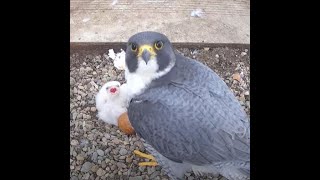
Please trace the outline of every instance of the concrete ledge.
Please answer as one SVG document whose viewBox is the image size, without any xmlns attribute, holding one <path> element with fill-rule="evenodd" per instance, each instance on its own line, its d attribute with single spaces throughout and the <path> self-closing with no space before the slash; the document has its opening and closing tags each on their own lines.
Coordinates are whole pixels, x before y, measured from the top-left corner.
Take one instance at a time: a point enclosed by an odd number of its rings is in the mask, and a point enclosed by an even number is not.
<svg viewBox="0 0 320 180">
<path fill-rule="evenodd" d="M 111 43 L 126 42 L 130 36 L 138 32 L 149 30 L 161 32 L 167 35 L 170 40 L 175 43 L 190 43 L 241 44 L 250 44 L 250 0 L 118 0 L 116 4 L 112 5 L 113 0 L 70 0 L 71 5 L 70 10 L 71 15 L 70 22 L 71 29 L 70 30 L 70 42 L 107 42 Z M 191 12 L 197 9 L 202 9 L 203 13 L 203 17 L 192 17 Z"/>
<path fill-rule="evenodd" d="M 126 43 L 122 42 L 108 43 L 92 43 L 82 42 L 78 42 L 76 43 L 70 43 L 70 54 L 72 54 L 76 52 L 79 53 L 96 53 L 100 54 L 107 53 L 109 49 L 113 49 L 116 51 L 120 51 L 120 49 L 126 50 Z M 203 48 L 207 47 L 211 48 L 222 47 L 239 48 L 244 49 L 248 49 L 250 48 L 250 44 L 239 44 L 219 43 L 173 43 L 174 48 Z"/>
</svg>

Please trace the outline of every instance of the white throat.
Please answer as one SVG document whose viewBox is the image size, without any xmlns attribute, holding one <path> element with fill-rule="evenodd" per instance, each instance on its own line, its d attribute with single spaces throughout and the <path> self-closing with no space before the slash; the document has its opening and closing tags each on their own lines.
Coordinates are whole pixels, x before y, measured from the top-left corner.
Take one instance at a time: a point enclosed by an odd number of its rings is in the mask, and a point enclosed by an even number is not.
<svg viewBox="0 0 320 180">
<path fill-rule="evenodd" d="M 159 67 L 157 63 L 156 58 L 150 59 L 147 65 L 143 59 L 139 58 L 138 61 L 138 67 L 136 71 L 132 73 L 130 73 L 127 67 L 127 65 L 125 69 L 125 76 L 128 86 L 128 93 L 129 99 L 130 99 L 135 96 L 141 94 L 148 86 L 154 80 L 166 74 L 171 70 L 174 65 L 174 63 L 170 63 L 169 66 L 162 71 L 161 72 L 157 72 L 157 71 Z"/>
</svg>

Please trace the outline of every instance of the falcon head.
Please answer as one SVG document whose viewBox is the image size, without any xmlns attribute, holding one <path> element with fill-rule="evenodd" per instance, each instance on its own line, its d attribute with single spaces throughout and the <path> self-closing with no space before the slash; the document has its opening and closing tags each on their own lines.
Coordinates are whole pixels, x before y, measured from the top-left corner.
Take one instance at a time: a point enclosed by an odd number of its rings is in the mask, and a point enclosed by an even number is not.
<svg viewBox="0 0 320 180">
<path fill-rule="evenodd" d="M 128 41 L 126 52 L 126 66 L 128 73 L 135 73 L 144 76 L 152 77 L 154 79 L 168 73 L 175 63 L 175 54 L 171 43 L 168 38 L 164 35 L 156 32 L 147 31 L 145 32 L 141 32 L 136 34 L 131 37 Z"/>
<path fill-rule="evenodd" d="M 107 82 L 106 85 L 105 83 L 101 89 L 103 93 L 103 95 L 104 93 L 106 97 L 111 97 L 119 95 L 120 82 L 116 81 L 109 81 L 111 82 Z"/>
<path fill-rule="evenodd" d="M 120 88 L 120 83 L 117 81 L 112 81 L 105 83 L 99 91 L 96 96 L 96 106 L 98 110 L 98 111 L 102 111 L 105 103 L 109 102 L 109 100 L 113 100 L 117 99 L 118 96 L 119 98 Z"/>
</svg>

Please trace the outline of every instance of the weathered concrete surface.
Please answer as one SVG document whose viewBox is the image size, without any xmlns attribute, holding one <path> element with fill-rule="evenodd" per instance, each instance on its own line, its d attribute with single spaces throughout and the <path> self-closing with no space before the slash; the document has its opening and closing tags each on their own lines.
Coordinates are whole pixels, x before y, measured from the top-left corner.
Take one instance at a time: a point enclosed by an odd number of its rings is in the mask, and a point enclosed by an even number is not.
<svg viewBox="0 0 320 180">
<path fill-rule="evenodd" d="M 138 32 L 149 30 L 161 32 L 167 35 L 172 42 L 183 43 L 211 43 L 250 44 L 250 0 L 154 0 L 70 0 L 71 4 L 70 9 L 71 17 L 70 19 L 71 31 L 70 43 L 79 42 L 89 43 L 104 42 L 110 43 L 119 42 L 126 42 L 130 36 Z M 197 9 L 202 9 L 204 13 L 202 17 L 192 17 L 191 12 Z M 112 2 L 117 2 L 113 5 L 112 6 Z"/>
</svg>

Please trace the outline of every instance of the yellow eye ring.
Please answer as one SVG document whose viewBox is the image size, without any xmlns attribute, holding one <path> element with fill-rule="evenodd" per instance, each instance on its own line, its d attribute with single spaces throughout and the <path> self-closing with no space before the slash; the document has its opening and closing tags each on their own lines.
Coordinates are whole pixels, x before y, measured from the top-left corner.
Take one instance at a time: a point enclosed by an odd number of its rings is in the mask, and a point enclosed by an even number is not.
<svg viewBox="0 0 320 180">
<path fill-rule="evenodd" d="M 161 41 L 157 41 L 154 46 L 156 46 L 154 47 L 158 50 L 162 49 L 163 45 L 163 42 Z"/>
<path fill-rule="evenodd" d="M 137 51 L 137 47 L 136 44 L 132 43 L 131 44 L 131 50 L 135 52 Z"/>
</svg>

